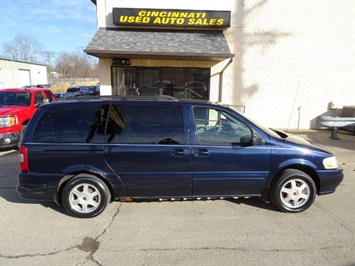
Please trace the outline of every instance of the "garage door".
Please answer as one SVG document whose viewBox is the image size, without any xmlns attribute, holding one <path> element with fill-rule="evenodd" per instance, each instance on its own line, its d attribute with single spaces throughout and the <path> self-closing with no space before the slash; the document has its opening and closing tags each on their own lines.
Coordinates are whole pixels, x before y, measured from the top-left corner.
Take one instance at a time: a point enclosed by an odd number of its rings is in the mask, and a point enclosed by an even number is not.
<svg viewBox="0 0 355 266">
<path fill-rule="evenodd" d="M 30 70 L 19 69 L 19 86 L 21 87 L 26 86 L 30 86 L 31 84 L 30 74 Z"/>
</svg>

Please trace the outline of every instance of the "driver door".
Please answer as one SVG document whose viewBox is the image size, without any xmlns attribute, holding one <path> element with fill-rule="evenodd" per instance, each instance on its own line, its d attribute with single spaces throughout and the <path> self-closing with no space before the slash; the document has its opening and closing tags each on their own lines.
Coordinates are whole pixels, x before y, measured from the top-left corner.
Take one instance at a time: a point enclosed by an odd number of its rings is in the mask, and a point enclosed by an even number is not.
<svg viewBox="0 0 355 266">
<path fill-rule="evenodd" d="M 253 194 L 258 196 L 262 192 L 269 172 L 270 160 L 270 146 L 263 144 L 256 145 L 252 144 L 253 130 L 250 126 L 243 122 L 235 115 L 219 109 L 206 107 L 193 107 L 193 118 L 196 130 L 196 144 L 192 146 L 192 168 L 193 194 L 197 196 L 210 195 L 220 196 Z"/>
</svg>

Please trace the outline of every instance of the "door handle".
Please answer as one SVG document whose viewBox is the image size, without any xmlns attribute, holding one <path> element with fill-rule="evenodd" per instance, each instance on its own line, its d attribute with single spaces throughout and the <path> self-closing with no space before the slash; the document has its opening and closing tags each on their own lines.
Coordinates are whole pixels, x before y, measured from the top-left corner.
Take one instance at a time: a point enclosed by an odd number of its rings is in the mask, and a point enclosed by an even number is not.
<svg viewBox="0 0 355 266">
<path fill-rule="evenodd" d="M 205 156 L 203 157 L 209 156 L 209 152 L 210 153 L 207 149 L 196 149 L 195 152 L 195 156 Z"/>
<path fill-rule="evenodd" d="M 181 157 L 185 156 L 185 150 L 183 149 L 174 149 L 170 151 L 170 155 L 173 156 L 177 157 Z"/>
</svg>

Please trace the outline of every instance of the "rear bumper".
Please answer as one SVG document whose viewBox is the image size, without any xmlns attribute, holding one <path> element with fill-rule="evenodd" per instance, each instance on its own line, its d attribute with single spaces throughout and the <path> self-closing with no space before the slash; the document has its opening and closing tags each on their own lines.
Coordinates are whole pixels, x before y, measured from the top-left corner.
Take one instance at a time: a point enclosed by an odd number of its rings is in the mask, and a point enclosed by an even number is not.
<svg viewBox="0 0 355 266">
<path fill-rule="evenodd" d="M 18 193 L 21 198 L 26 199 L 34 200 L 49 201 L 55 201 L 54 195 L 55 189 L 51 188 L 46 188 L 43 186 L 28 186 L 18 185 L 16 188 Z"/>
<path fill-rule="evenodd" d="M 320 180 L 320 187 L 318 193 L 320 195 L 328 194 L 331 193 L 335 192 L 335 191 L 338 186 L 342 181 L 344 177 L 342 169 L 339 169 L 335 170 L 325 170 L 319 171 L 317 172 Z"/>
<path fill-rule="evenodd" d="M 0 133 L 0 148 L 7 148 L 17 146 L 18 142 L 20 141 L 21 131 L 17 131 L 19 132 L 4 133 Z"/>
<path fill-rule="evenodd" d="M 59 180 L 60 180 L 62 176 L 54 175 L 41 175 L 37 174 L 25 173 L 20 172 L 18 176 L 18 184 L 16 188 L 17 192 L 21 198 L 27 199 L 49 201 L 56 201 L 56 198 Z"/>
</svg>

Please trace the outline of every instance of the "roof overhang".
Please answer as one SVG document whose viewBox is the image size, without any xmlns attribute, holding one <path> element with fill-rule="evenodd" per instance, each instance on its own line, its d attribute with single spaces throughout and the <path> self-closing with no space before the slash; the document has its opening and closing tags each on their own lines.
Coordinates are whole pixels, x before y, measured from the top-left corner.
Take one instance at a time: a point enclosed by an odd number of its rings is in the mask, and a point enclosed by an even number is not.
<svg viewBox="0 0 355 266">
<path fill-rule="evenodd" d="M 101 58 L 118 58 L 141 59 L 170 60 L 188 60 L 221 61 L 235 56 L 230 51 L 229 47 L 222 31 L 188 32 L 145 31 L 104 30 L 98 30 L 84 51 L 88 54 Z"/>
</svg>

